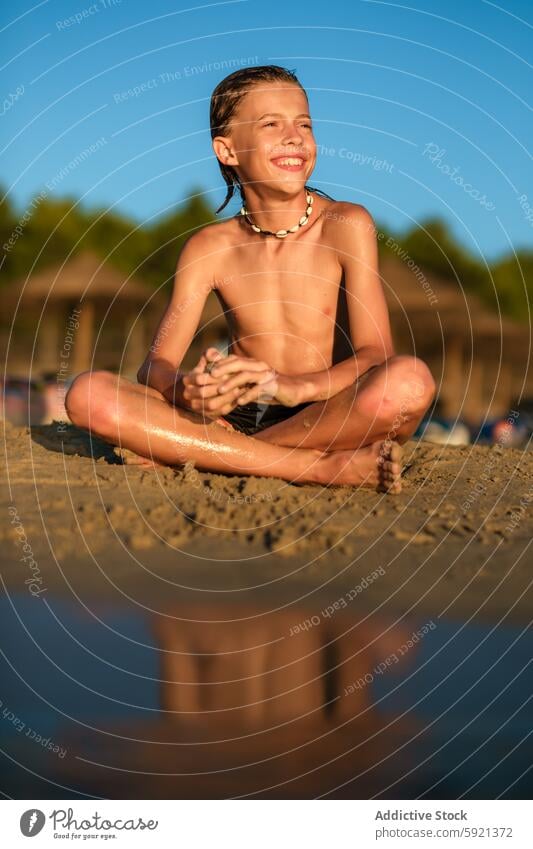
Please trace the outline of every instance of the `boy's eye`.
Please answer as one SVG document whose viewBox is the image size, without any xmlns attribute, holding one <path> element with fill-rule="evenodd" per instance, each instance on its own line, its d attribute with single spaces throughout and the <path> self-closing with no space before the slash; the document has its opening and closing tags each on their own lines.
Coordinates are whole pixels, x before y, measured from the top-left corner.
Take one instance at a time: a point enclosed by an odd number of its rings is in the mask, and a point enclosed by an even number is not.
<svg viewBox="0 0 533 849">
<path fill-rule="evenodd" d="M 265 127 L 276 126 L 277 122 L 273 121 L 269 121 L 271 122 L 267 122 L 262 126 Z M 301 126 L 309 129 L 312 130 L 312 125 L 309 123 L 303 123 Z"/>
</svg>

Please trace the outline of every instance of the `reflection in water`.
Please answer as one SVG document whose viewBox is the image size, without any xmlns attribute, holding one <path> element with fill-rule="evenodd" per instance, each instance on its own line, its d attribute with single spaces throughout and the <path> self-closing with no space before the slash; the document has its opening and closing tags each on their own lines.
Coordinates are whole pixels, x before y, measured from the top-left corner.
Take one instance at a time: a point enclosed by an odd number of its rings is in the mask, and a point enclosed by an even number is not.
<svg viewBox="0 0 533 849">
<path fill-rule="evenodd" d="M 2 687 L 0 701 L 1 790 L 14 798 L 208 798 L 245 797 L 446 798 L 527 798 L 531 793 L 531 633 L 515 628 L 464 625 L 439 619 L 393 623 L 369 615 L 290 608 L 279 612 L 250 606 L 182 606 L 156 616 L 113 608 L 84 609 L 49 598 L 14 597 L 0 603 Z"/>
</svg>

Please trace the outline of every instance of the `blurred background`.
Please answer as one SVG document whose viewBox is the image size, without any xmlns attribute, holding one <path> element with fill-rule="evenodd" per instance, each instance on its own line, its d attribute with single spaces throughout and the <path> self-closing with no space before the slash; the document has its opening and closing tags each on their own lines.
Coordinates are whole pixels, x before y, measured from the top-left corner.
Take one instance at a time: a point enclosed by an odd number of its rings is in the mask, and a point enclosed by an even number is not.
<svg viewBox="0 0 533 849">
<path fill-rule="evenodd" d="M 218 81 L 241 66 L 275 63 L 293 69 L 308 92 L 319 154 L 311 185 L 336 198 L 366 205 L 379 229 L 380 268 L 398 353 L 415 353 L 429 363 L 439 387 L 438 399 L 417 433 L 423 439 L 461 444 L 479 441 L 528 446 L 533 427 L 530 301 L 533 290 L 533 192 L 531 157 L 531 68 L 526 59 L 531 42 L 531 5 L 524 0 L 505 4 L 418 2 L 415 7 L 373 0 L 336 4 L 334 10 L 319 2 L 287 4 L 238 0 L 198 6 L 155 0 L 147 7 L 120 0 L 57 1 L 0 10 L 0 31 L 6 45 L 2 113 L 5 132 L 0 153 L 0 276 L 3 416 L 20 425 L 64 420 L 63 395 L 76 374 L 88 368 L 112 369 L 134 378 L 167 302 L 180 249 L 188 235 L 212 220 L 226 193 L 209 140 L 209 98 Z M 226 349 L 226 329 L 219 303 L 211 295 L 184 367 L 191 367 L 207 344 Z M 234 215 L 240 206 L 235 199 L 218 218 Z"/>
</svg>

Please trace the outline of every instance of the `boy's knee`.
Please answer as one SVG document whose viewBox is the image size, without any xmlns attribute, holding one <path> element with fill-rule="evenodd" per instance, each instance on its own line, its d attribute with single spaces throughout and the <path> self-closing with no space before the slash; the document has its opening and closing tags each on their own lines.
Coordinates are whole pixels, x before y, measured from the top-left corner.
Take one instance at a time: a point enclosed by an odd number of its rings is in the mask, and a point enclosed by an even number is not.
<svg viewBox="0 0 533 849">
<path fill-rule="evenodd" d="M 87 390 L 88 376 L 91 372 L 85 372 L 77 376 L 72 383 L 65 396 L 65 409 L 70 419 L 74 424 L 78 424 L 81 417 L 82 410 L 84 409 L 87 395 Z"/>
<path fill-rule="evenodd" d="M 388 399 L 395 398 L 406 411 L 414 414 L 424 412 L 434 399 L 436 391 L 436 384 L 428 367 L 424 361 L 414 356 L 395 356 L 388 361 L 389 367 L 389 374 L 387 378 L 387 388 L 385 394 Z"/>
<path fill-rule="evenodd" d="M 88 371 L 82 373 L 75 378 L 65 397 L 65 407 L 68 415 L 73 424 L 82 427 L 88 427 L 96 423 L 106 409 L 110 409 L 110 389 L 116 388 L 116 376 L 109 372 L 101 371 Z"/>
<path fill-rule="evenodd" d="M 368 385 L 365 391 L 361 392 L 358 410 L 365 413 L 372 420 L 387 423 L 393 418 L 400 416 L 406 421 L 423 414 L 434 398 L 436 389 L 435 382 L 427 365 L 416 357 L 403 355 L 389 358 L 383 365 L 379 378 Z"/>
</svg>

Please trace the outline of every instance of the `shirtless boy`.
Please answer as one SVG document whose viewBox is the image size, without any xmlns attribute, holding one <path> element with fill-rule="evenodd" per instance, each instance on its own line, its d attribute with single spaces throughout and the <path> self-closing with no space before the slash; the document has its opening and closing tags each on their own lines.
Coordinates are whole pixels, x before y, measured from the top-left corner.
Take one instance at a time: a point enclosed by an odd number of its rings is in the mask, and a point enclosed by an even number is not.
<svg viewBox="0 0 533 849">
<path fill-rule="evenodd" d="M 388 312 L 378 271 L 376 230 L 371 216 L 362 205 L 336 201 L 306 185 L 316 163 L 316 149 L 306 93 L 292 72 L 274 65 L 241 69 L 222 80 L 213 93 L 211 104 L 211 142 L 228 189 L 226 203 L 238 189 L 246 212 L 201 228 L 186 241 L 178 260 L 173 293 L 136 383 L 104 371 L 85 372 L 76 378 L 66 398 L 67 413 L 75 424 L 152 462 L 173 466 L 191 462 L 198 468 L 226 474 L 270 476 L 296 482 L 369 486 L 396 494 L 401 488 L 401 446 L 414 432 L 435 394 L 435 383 L 425 363 L 414 357 L 394 354 Z M 226 358 L 214 348 L 204 351 L 196 367 L 187 373 L 178 370 L 197 330 L 208 293 L 213 288 L 227 316 L 230 344 Z"/>
</svg>

